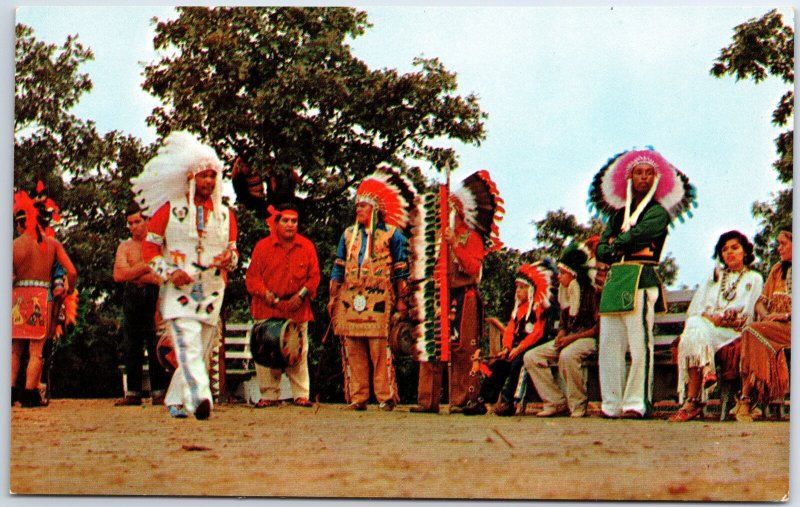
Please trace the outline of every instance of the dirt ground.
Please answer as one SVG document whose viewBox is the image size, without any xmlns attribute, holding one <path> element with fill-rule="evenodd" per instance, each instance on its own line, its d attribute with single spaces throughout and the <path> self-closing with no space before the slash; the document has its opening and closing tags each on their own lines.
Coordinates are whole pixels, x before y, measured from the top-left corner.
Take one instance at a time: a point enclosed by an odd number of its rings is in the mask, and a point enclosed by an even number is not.
<svg viewBox="0 0 800 507">
<path fill-rule="evenodd" d="M 344 412 L 339 405 L 322 404 L 308 409 L 287 405 L 257 410 L 243 404 L 219 404 L 208 421 L 170 419 L 164 407 L 113 407 L 113 400 L 52 400 L 50 407 L 38 409 L 11 408 L 10 489 L 16 494 L 361 497 L 420 498 L 690 500 L 779 501 L 787 496 L 789 485 L 789 421 L 768 421 L 749 424 L 708 420 L 679 424 L 659 420 L 637 421 L 587 417 L 583 419 L 447 415 L 445 407 L 441 414 L 411 414 L 405 406 L 383 413 L 371 404 L 367 412 Z"/>
</svg>

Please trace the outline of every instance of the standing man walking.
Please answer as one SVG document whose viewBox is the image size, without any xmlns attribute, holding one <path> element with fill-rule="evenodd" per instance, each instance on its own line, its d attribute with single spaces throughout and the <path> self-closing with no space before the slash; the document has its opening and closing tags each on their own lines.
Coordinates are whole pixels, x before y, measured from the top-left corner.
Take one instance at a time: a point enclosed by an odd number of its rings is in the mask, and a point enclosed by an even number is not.
<svg viewBox="0 0 800 507">
<path fill-rule="evenodd" d="M 299 219 L 298 211 L 293 205 L 285 204 L 274 208 L 270 207 L 271 216 L 268 220 L 270 227 L 270 234 L 256 244 L 246 275 L 246 287 L 251 296 L 251 314 L 256 323 L 270 319 L 289 319 L 301 325 L 302 350 L 298 364 L 284 368 L 290 381 L 294 404 L 303 407 L 312 407 L 309 397 L 309 376 L 307 360 L 308 348 L 308 322 L 314 319 L 310 301 L 315 297 L 320 280 L 319 264 L 315 246 L 310 240 L 297 232 Z M 281 369 L 266 368 L 256 363 L 256 372 L 263 398 L 255 406 L 259 408 L 274 406 L 279 403 Z"/>
<path fill-rule="evenodd" d="M 644 418 L 650 415 L 652 408 L 654 349 L 653 335 L 654 313 L 667 311 L 661 281 L 656 272 L 670 222 L 688 210 L 695 198 L 695 191 L 688 178 L 652 149 L 626 151 L 612 159 L 595 177 L 590 189 L 590 201 L 599 212 L 610 218 L 597 246 L 597 260 L 612 265 L 600 301 L 599 371 L 603 412 L 606 417 Z M 626 348 L 630 351 L 631 365 L 626 377 Z"/>
<path fill-rule="evenodd" d="M 146 165 L 142 174 L 131 181 L 137 200 L 145 212 L 150 208 L 156 209 L 148 225 L 147 238 L 143 245 L 143 258 L 164 281 L 159 309 L 173 340 L 178 364 L 167 392 L 165 402 L 172 417 L 184 417 L 193 413 L 197 419 L 208 419 L 213 404 L 207 364 L 217 329 L 228 272 L 235 268 L 239 257 L 236 247 L 237 228 L 234 214 L 221 200 L 222 164 L 213 149 L 200 143 L 194 136 L 186 132 L 176 132 L 169 135 L 155 157 Z"/>
<path fill-rule="evenodd" d="M 153 405 L 163 405 L 167 378 L 167 373 L 158 360 L 156 348 L 157 341 L 155 321 L 155 314 L 161 280 L 144 261 L 142 255 L 142 245 L 147 235 L 147 220 L 137 203 L 133 202 L 126 211 L 126 222 L 132 237 L 121 243 L 117 250 L 113 272 L 114 282 L 124 283 L 123 306 L 124 361 L 127 381 L 126 391 L 123 398 L 114 403 L 118 406 L 142 405 L 142 370 L 144 359 L 143 341 L 147 349 L 151 398 Z"/>
<path fill-rule="evenodd" d="M 410 207 L 416 194 L 412 182 L 387 168 L 382 168 L 361 182 L 356 193 L 356 224 L 346 229 L 340 239 L 331 276 L 328 310 L 332 317 L 334 332 L 344 339 L 343 357 L 346 410 L 366 411 L 370 393 L 370 362 L 372 369 L 373 390 L 382 410 L 392 411 L 399 400 L 391 351 L 388 344 L 389 324 L 393 310 L 403 315 L 407 310 L 405 298 L 409 273 L 408 266 L 407 239 L 402 231 L 408 224 Z"/>
</svg>

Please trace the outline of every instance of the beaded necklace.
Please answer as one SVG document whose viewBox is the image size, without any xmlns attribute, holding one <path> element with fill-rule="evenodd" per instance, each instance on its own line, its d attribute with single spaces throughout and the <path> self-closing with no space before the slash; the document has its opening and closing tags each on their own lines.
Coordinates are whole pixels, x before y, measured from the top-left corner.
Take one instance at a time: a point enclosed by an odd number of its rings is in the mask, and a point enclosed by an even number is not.
<svg viewBox="0 0 800 507">
<path fill-rule="evenodd" d="M 728 277 L 730 272 L 727 268 L 723 270 L 720 286 L 720 290 L 718 294 L 718 302 L 717 306 L 719 309 L 719 297 L 721 296 L 725 301 L 729 303 L 735 299 L 736 295 L 736 291 L 744 273 L 748 270 L 746 267 L 740 271 L 738 276 L 731 286 L 728 288 Z"/>
</svg>

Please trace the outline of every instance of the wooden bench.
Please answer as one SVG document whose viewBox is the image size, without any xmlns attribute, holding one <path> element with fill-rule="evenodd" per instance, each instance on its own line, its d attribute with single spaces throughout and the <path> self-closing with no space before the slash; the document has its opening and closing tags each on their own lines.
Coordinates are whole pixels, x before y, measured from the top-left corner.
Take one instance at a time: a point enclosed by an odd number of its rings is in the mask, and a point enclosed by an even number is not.
<svg viewBox="0 0 800 507">
<path fill-rule="evenodd" d="M 257 386 L 252 388 L 257 392 L 255 394 L 247 389 L 240 390 L 240 386 L 248 387 L 245 382 L 256 379 L 255 363 L 252 357 L 249 340 L 249 331 L 253 322 L 234 322 L 225 324 L 223 338 L 221 347 L 214 352 L 219 368 L 219 388 L 215 395 L 222 402 L 228 402 L 234 394 L 240 394 L 245 401 L 254 402 L 258 400 L 260 396 Z M 291 399 L 292 395 L 289 379 L 284 372 L 281 379 L 279 399 Z"/>
<path fill-rule="evenodd" d="M 220 346 L 212 353 L 212 362 L 217 362 L 218 390 L 214 394 L 222 402 L 228 401 L 231 394 L 237 387 L 239 383 L 249 380 L 255 376 L 255 365 L 250 351 L 249 336 L 250 323 L 225 323 Z"/>
<path fill-rule="evenodd" d="M 224 327 L 221 322 L 218 328 L 218 335 L 215 340 L 216 344 L 212 350 L 209 367 L 209 375 L 210 387 L 212 394 L 217 401 L 225 401 L 228 395 L 227 386 L 230 379 L 241 380 L 247 380 L 254 371 L 253 361 L 250 354 L 247 336 L 248 324 L 230 324 Z M 145 348 L 144 355 L 142 381 L 142 390 L 144 394 L 149 394 L 151 390 L 149 376 L 148 352 Z M 127 389 L 127 375 L 124 365 L 119 365 L 118 368 L 122 376 L 123 396 Z"/>
</svg>

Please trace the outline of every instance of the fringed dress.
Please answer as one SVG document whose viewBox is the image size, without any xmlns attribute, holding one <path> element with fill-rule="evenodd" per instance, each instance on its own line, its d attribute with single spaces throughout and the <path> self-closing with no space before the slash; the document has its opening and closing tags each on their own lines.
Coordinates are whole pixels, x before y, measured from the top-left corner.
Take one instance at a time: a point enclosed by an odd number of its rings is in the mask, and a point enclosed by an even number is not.
<svg viewBox="0 0 800 507">
<path fill-rule="evenodd" d="M 741 326 L 752 322 L 755 305 L 761 293 L 763 282 L 761 275 L 755 271 L 746 269 L 740 273 L 720 271 L 715 281 L 713 275 L 697 290 L 687 311 L 688 315 L 678 348 L 678 386 L 679 402 L 683 402 L 688 382 L 688 368 L 700 368 L 705 370 L 716 371 L 715 354 L 719 349 L 735 340 L 741 332 L 741 327 L 729 327 L 717 326 L 702 314 L 723 314 L 728 310 L 735 310 L 739 313 Z M 704 402 L 708 397 L 708 393 L 703 390 L 702 397 Z"/>
<path fill-rule="evenodd" d="M 788 388 L 789 374 L 787 363 L 783 349 L 791 347 L 791 319 L 787 321 L 760 321 L 747 326 L 742 334 L 740 368 L 740 373 L 743 383 L 752 380 L 754 389 L 750 393 L 756 403 L 766 403 L 784 396 Z M 777 263 L 771 270 L 766 282 L 760 299 L 767 308 L 768 313 L 786 313 L 791 316 L 791 263 Z"/>
</svg>

